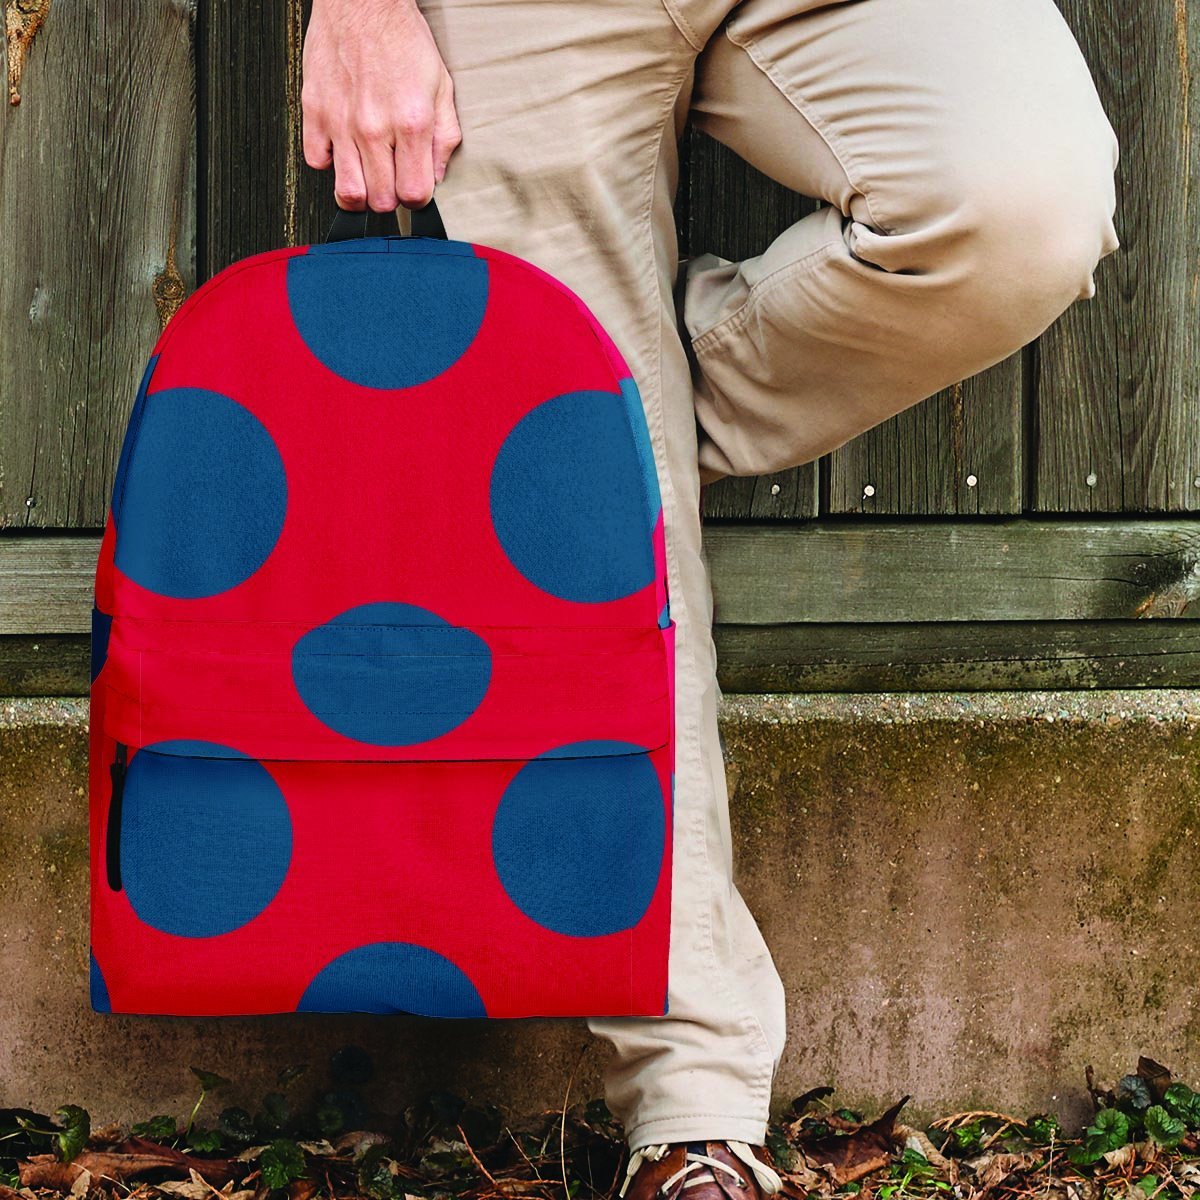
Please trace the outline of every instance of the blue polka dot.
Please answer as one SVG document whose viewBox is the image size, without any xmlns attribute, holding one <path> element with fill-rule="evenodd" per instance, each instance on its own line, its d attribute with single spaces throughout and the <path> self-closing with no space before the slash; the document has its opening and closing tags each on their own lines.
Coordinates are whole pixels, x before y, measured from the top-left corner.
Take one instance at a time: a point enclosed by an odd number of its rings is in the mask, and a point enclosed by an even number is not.
<svg viewBox="0 0 1200 1200">
<path fill-rule="evenodd" d="M 475 986 L 460 968 L 443 956 L 423 946 L 396 942 L 379 942 L 360 946 L 337 957 L 319 972 L 306 989 L 297 1007 L 298 1011 L 356 1011 L 387 1014 L 406 1013 L 423 1016 L 465 1018 L 486 1016 L 485 1006 Z"/>
<path fill-rule="evenodd" d="M 381 389 L 413 388 L 443 373 L 461 357 L 473 341 L 483 321 L 488 297 L 488 263 L 472 254 L 444 254 L 432 265 L 430 253 L 342 253 L 293 256 L 287 264 L 287 290 L 290 310 L 298 332 L 314 356 L 332 372 L 358 385 Z"/>
<path fill-rule="evenodd" d="M 548 399 L 523 417 L 506 437 L 494 464 L 490 481 L 490 509 L 496 535 L 515 568 L 540 589 L 564 599 L 598 604 L 630 595 L 653 581 L 655 572 L 652 535 L 657 516 L 657 499 L 648 495 L 646 469 L 630 419 L 628 400 L 616 393 L 585 390 Z"/>
<path fill-rule="evenodd" d="M 660 611 L 657 623 L 660 629 L 667 629 L 670 625 L 670 618 L 669 603 L 665 603 Z"/>
<path fill-rule="evenodd" d="M 94 954 L 90 955 L 89 978 L 90 1004 L 96 1013 L 111 1013 L 112 1009 L 107 987 L 100 968 Z"/>
<path fill-rule="evenodd" d="M 95 682 L 107 659 L 108 647 L 113 618 L 92 605 L 90 649 L 90 681 Z"/>
<path fill-rule="evenodd" d="M 476 710 L 488 689 L 492 668 L 490 648 L 480 636 L 468 629 L 451 625 L 435 613 L 408 604 L 381 602 L 350 609 L 304 635 L 295 645 L 292 658 L 293 680 L 304 704 L 324 724 L 347 737 L 376 746 L 405 746 L 433 739 L 457 727 Z"/>
<path fill-rule="evenodd" d="M 272 551 L 282 530 L 287 500 L 287 486 L 282 459 L 266 428 L 246 408 L 224 395 L 199 389 L 179 388 L 156 393 L 147 401 L 114 505 L 116 528 L 115 564 L 124 574 L 148 590 L 176 598 L 206 598 L 237 586 L 259 569 Z"/>
<path fill-rule="evenodd" d="M 643 748 L 625 743 L 590 741 L 562 746 L 522 767 L 505 790 L 493 823 L 492 846 L 497 873 L 510 899 L 529 918 L 555 932 L 578 937 L 600 936 L 631 928 L 642 918 L 656 890 L 664 856 L 666 825 L 662 790 L 655 770 Z"/>
<path fill-rule="evenodd" d="M 276 895 L 285 878 L 291 858 L 292 830 L 287 804 L 275 781 L 262 765 L 232 749 L 181 739 L 150 744 L 130 757 L 124 786 L 120 826 L 121 883 L 139 919 L 159 931 L 186 937 L 212 937 L 236 930 L 258 916 Z"/>
</svg>

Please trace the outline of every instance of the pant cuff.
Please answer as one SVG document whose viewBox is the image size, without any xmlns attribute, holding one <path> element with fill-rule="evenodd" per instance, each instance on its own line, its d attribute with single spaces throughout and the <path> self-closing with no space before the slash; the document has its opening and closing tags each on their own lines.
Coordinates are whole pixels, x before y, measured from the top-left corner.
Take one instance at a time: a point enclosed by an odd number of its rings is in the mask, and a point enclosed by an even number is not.
<svg viewBox="0 0 1200 1200">
<path fill-rule="evenodd" d="M 762 1118 L 702 1113 L 649 1119 L 639 1122 L 626 1131 L 631 1151 L 655 1144 L 710 1140 L 732 1140 L 745 1142 L 752 1145 L 765 1144 L 768 1122 Z"/>
</svg>

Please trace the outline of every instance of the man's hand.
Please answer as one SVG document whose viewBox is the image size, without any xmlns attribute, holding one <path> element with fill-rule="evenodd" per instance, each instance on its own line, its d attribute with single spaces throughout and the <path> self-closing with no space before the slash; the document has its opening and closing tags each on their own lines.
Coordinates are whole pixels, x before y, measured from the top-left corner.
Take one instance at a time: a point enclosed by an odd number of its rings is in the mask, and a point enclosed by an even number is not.
<svg viewBox="0 0 1200 1200">
<path fill-rule="evenodd" d="M 317 169 L 335 168 L 335 198 L 343 209 L 389 211 L 401 204 L 414 209 L 425 204 L 444 175 L 448 159 L 461 140 L 451 79 L 416 0 L 315 0 L 303 48 L 303 141 L 306 163 Z"/>
</svg>

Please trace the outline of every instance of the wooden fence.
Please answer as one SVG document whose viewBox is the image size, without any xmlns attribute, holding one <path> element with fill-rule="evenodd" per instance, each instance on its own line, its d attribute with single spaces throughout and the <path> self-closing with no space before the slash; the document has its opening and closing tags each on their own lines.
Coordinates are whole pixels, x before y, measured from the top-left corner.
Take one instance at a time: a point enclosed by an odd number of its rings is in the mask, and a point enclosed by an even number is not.
<svg viewBox="0 0 1200 1200">
<path fill-rule="evenodd" d="M 1005 362 L 896 417 L 813 464 L 774 476 L 727 480 L 706 489 L 706 532 L 713 572 L 722 685 L 728 690 L 1143 686 L 1200 682 L 1200 628 L 1190 620 L 1200 608 L 1200 483 L 1200 0 L 1060 0 L 1087 56 L 1120 140 L 1118 251 L 1099 265 L 1097 298 L 1076 305 L 1039 340 Z M 197 283 L 244 254 L 319 238 L 330 214 L 329 181 L 302 164 L 299 107 L 303 0 L 77 0 L 6 0 L 10 102 L 0 115 L 0 694 L 82 692 L 91 567 L 120 441 L 141 366 L 162 322 Z M 683 251 L 751 255 L 814 204 L 767 181 L 713 142 L 688 131 L 678 208 Z"/>
</svg>

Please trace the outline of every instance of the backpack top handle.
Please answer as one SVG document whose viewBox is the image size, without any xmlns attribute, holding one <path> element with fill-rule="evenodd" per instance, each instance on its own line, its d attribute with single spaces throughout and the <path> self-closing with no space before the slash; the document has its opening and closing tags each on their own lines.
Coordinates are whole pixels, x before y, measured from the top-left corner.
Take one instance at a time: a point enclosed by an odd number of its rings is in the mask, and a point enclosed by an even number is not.
<svg viewBox="0 0 1200 1200">
<path fill-rule="evenodd" d="M 338 242 L 367 236 L 369 219 L 373 215 L 389 227 L 384 236 L 399 234 L 399 227 L 395 212 L 372 214 L 368 210 L 350 211 L 339 207 L 325 238 L 326 243 Z M 447 233 L 435 202 L 432 198 L 422 208 L 411 210 L 411 236 L 447 240 Z"/>
</svg>

